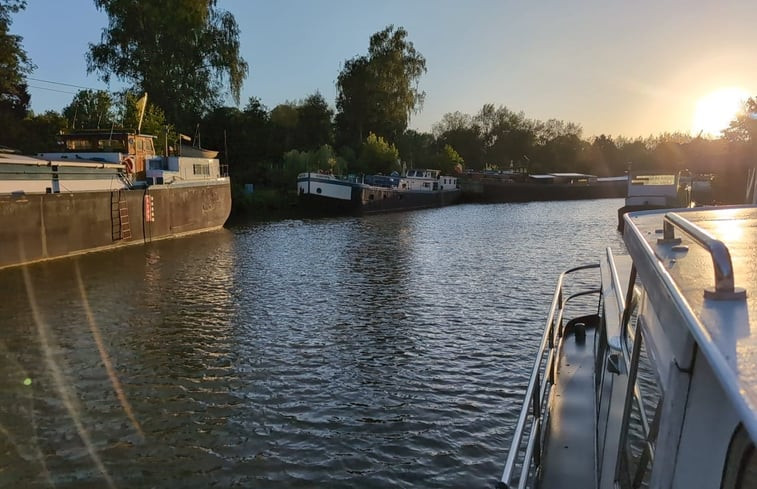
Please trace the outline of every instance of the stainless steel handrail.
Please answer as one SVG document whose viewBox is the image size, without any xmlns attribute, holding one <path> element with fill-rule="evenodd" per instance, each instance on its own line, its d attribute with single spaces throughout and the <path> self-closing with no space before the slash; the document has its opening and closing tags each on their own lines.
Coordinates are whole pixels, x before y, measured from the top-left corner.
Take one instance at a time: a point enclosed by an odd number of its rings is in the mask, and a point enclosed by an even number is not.
<svg viewBox="0 0 757 489">
<path fill-rule="evenodd" d="M 746 299 L 746 293 L 744 289 L 735 287 L 734 280 L 734 272 L 730 253 L 726 245 L 703 229 L 676 213 L 671 212 L 664 214 L 663 228 L 664 240 L 674 240 L 674 228 L 677 228 L 707 250 L 711 256 L 713 262 L 715 285 L 714 289 L 705 289 L 705 297 L 712 299 Z"/>
<path fill-rule="evenodd" d="M 536 356 L 515 430 L 513 438 L 500 482 L 500 486 L 506 488 L 510 487 L 517 457 L 521 447 L 524 430 L 533 399 L 534 391 L 537 385 L 537 380 L 541 377 L 545 383 L 549 382 L 548 376 L 541 375 L 543 359 L 546 347 L 550 343 L 550 351 L 553 347 L 549 338 L 558 333 L 554 328 L 559 325 L 554 325 L 555 314 L 559 309 L 561 319 L 562 309 L 567 301 L 562 300 L 563 281 L 566 275 L 583 270 L 599 268 L 599 264 L 591 264 L 573 268 L 561 273 L 558 279 L 548 317 L 545 326 L 538 352 Z M 530 464 L 530 455 L 533 451 L 533 445 L 537 439 L 533 436 L 529 436 L 529 441 L 526 447 L 526 457 L 523 462 L 524 466 Z M 540 392 L 540 400 L 543 399 L 544 392 Z M 523 474 L 527 474 L 527 469 L 524 469 Z M 585 295 L 585 293 L 579 293 L 578 295 Z"/>
</svg>

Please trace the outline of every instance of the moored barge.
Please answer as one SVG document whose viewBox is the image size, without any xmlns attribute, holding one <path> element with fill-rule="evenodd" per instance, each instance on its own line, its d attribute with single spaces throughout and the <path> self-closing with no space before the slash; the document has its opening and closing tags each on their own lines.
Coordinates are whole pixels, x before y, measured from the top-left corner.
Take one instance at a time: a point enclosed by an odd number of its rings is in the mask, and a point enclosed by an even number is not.
<svg viewBox="0 0 757 489">
<path fill-rule="evenodd" d="M 152 136 L 126 131 L 119 132 L 98 130 L 71 132 L 60 137 L 66 151 L 39 154 L 35 157 L 26 157 L 6 152 L 0 154 L 0 268 L 205 231 L 222 227 L 230 214 L 231 206 L 230 182 L 217 159 L 180 156 L 159 156 L 155 153 Z"/>
<path fill-rule="evenodd" d="M 318 212 L 344 214 L 369 214 L 433 208 L 456 204 L 460 199 L 461 193 L 456 177 L 442 175 L 439 170 L 419 169 L 411 169 L 403 176 L 396 175 L 375 175 L 340 177 L 330 174 L 309 172 L 300 174 L 297 180 L 298 195 L 303 209 Z"/>
</svg>

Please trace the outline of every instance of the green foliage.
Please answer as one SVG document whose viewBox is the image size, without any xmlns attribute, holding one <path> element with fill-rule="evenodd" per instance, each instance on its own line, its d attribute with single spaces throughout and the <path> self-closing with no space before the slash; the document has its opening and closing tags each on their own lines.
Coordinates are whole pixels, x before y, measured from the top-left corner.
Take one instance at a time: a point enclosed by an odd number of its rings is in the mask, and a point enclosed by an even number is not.
<svg viewBox="0 0 757 489">
<path fill-rule="evenodd" d="M 21 44 L 22 37 L 10 33 L 11 15 L 23 10 L 27 4 L 24 0 L 0 0 L 0 127 L 13 129 L 11 125 L 25 117 L 29 106 L 30 97 L 26 83 L 26 76 L 35 68 Z M 16 139 L 16 135 L 6 134 L 2 136 Z"/>
<path fill-rule="evenodd" d="M 367 56 L 358 56 L 346 61 L 337 79 L 337 112 L 336 121 L 339 143 L 356 147 L 363 139 L 365 132 L 372 132 L 395 141 L 399 138 L 407 127 L 410 115 L 421 107 L 425 96 L 418 88 L 419 77 L 426 72 L 426 60 L 407 39 L 408 33 L 403 27 L 395 29 L 392 25 L 372 35 Z"/>
<path fill-rule="evenodd" d="M 232 182 L 232 215 L 245 215 L 259 217 L 265 217 L 277 214 L 290 208 L 296 201 L 296 195 L 293 191 L 287 192 L 283 192 L 277 188 L 255 187 L 254 192 L 249 194 L 245 192 L 243 185 Z"/>
<path fill-rule="evenodd" d="M 114 109 L 114 103 L 110 93 L 102 90 L 80 90 L 74 97 L 71 103 L 63 109 L 62 113 L 72 129 L 83 128 L 90 129 L 104 127 L 109 127 L 115 123 L 116 119 L 116 115 Z"/>
<path fill-rule="evenodd" d="M 30 114 L 17 125 L 18 129 L 17 139 L 11 145 L 25 154 L 33 154 L 45 151 L 50 151 L 58 149 L 57 142 L 57 137 L 61 130 L 67 127 L 67 121 L 63 116 L 54 111 L 48 111 L 39 115 Z"/>
<path fill-rule="evenodd" d="M 298 122 L 298 112 L 295 104 L 287 102 L 288 103 L 281 104 L 275 107 L 270 114 L 270 121 L 276 126 L 286 129 L 296 129 Z"/>
<path fill-rule="evenodd" d="M 296 142 L 296 146 L 302 150 L 309 150 L 318 148 L 324 145 L 329 145 L 333 144 L 333 130 L 332 126 L 333 116 L 333 112 L 323 97 L 319 92 L 316 92 L 297 105 L 298 122 Z"/>
<path fill-rule="evenodd" d="M 296 102 L 287 102 L 276 107 L 270 112 L 271 132 L 271 144 L 273 151 L 280 154 L 292 149 L 303 151 L 314 150 L 325 144 L 329 144 L 333 141 L 332 122 L 333 113 L 320 93 L 316 92 L 302 101 Z"/>
<path fill-rule="evenodd" d="M 436 140 L 432 134 L 419 132 L 414 130 L 407 130 L 399 140 L 397 145 L 400 155 L 401 160 L 406 164 L 407 168 L 435 168 L 436 164 L 435 160 L 438 155 Z"/>
<path fill-rule="evenodd" d="M 332 147 L 324 145 L 316 150 L 308 151 L 290 150 L 283 155 L 282 162 L 279 168 L 272 169 L 269 179 L 270 183 L 280 188 L 290 189 L 295 184 L 297 175 L 304 172 L 313 171 L 329 171 L 333 173 L 340 173 L 339 160 L 335 157 Z"/>
<path fill-rule="evenodd" d="M 437 140 L 439 145 L 449 145 L 455 149 L 465 161 L 468 168 L 476 170 L 481 170 L 485 168 L 485 147 L 479 127 L 472 124 L 469 127 L 453 125 L 440 134 Z"/>
<path fill-rule="evenodd" d="M 205 117 L 199 127 L 202 137 L 203 146 L 209 148 L 221 151 L 220 157 L 229 165 L 229 171 L 232 179 L 245 182 L 258 184 L 267 182 L 271 167 L 270 161 L 281 159 L 282 152 L 274 153 L 273 147 L 275 142 L 271 136 L 271 127 L 268 110 L 256 98 L 251 98 L 243 111 L 233 107 L 223 107 L 215 109 Z"/>
<path fill-rule="evenodd" d="M 370 133 L 363 144 L 361 150 L 360 155 L 356 163 L 355 167 L 350 170 L 356 173 L 373 174 L 389 174 L 394 171 L 401 172 L 401 168 L 398 149 L 393 145 L 389 143 L 383 138 Z"/>
<path fill-rule="evenodd" d="M 201 116 L 220 105 L 222 88 L 227 81 L 232 98 L 238 102 L 242 84 L 248 72 L 248 65 L 239 54 L 239 29 L 232 14 L 216 8 L 216 0 L 164 0 L 160 2 L 135 2 L 131 0 L 95 0 L 96 7 L 105 11 L 109 18 L 108 28 L 103 29 L 100 44 L 90 44 L 87 58 L 88 72 L 98 72 L 104 81 L 108 82 L 112 76 L 132 84 L 132 91 L 139 93 L 147 92 L 155 104 L 163 110 L 169 120 L 182 128 L 192 128 Z"/>
<path fill-rule="evenodd" d="M 451 145 L 445 145 L 442 150 L 437 162 L 435 168 L 440 170 L 444 175 L 449 175 L 457 173 L 461 173 L 464 167 L 464 160 Z"/>
</svg>

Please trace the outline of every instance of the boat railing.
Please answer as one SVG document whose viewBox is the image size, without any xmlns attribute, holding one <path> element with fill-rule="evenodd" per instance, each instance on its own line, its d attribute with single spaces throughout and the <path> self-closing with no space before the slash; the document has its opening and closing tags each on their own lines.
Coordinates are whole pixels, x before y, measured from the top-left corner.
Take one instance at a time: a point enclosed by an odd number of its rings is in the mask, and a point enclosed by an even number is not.
<svg viewBox="0 0 757 489">
<path fill-rule="evenodd" d="M 599 268 L 599 264 L 589 264 L 570 269 L 562 273 L 559 277 L 538 351 L 536 356 L 511 444 L 502 477 L 497 487 L 507 489 L 512 487 L 517 464 L 520 464 L 520 473 L 517 479 L 519 488 L 524 488 L 528 482 L 532 462 L 539 466 L 541 453 L 542 427 L 546 422 L 545 402 L 549 395 L 549 389 L 554 381 L 554 373 L 557 365 L 559 344 L 563 334 L 563 315 L 566 305 L 575 298 L 601 293 L 601 289 L 582 290 L 565 298 L 563 287 L 566 276 L 579 271 Z M 523 440 L 528 425 L 528 439 Z M 542 381 L 546 375 L 546 381 Z"/>
<path fill-rule="evenodd" d="M 681 240 L 675 237 L 674 230 L 678 229 L 708 251 L 712 260 L 714 272 L 714 287 L 705 289 L 704 294 L 706 298 L 728 300 L 746 298 L 746 292 L 744 288 L 735 287 L 733 266 L 728 247 L 721 241 L 716 239 L 706 231 L 675 212 L 669 212 L 664 215 L 663 236 L 659 241 L 660 244 L 680 244 Z"/>
</svg>

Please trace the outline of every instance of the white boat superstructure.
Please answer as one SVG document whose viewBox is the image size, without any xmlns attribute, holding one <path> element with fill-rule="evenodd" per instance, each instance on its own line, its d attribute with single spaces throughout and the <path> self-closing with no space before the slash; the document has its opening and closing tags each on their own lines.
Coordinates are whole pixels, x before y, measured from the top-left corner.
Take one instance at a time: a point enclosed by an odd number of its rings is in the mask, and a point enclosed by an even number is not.
<svg viewBox="0 0 757 489">
<path fill-rule="evenodd" d="M 638 206 L 642 205 L 655 206 L 660 206 L 670 208 L 681 207 L 677 205 L 680 180 L 680 175 L 676 173 L 666 174 L 651 174 L 642 174 L 632 175 L 628 182 L 628 191 L 625 203 L 628 206 Z"/>
<path fill-rule="evenodd" d="M 342 201 L 350 201 L 352 198 L 352 189 L 358 183 L 352 179 L 340 178 L 332 174 L 328 174 L 316 172 L 308 172 L 299 174 L 297 179 L 298 195 L 312 195 L 324 198 L 334 199 Z"/>
<path fill-rule="evenodd" d="M 405 176 L 400 179 L 399 189 L 403 190 L 426 191 L 455 190 L 459 188 L 456 177 L 442 175 L 439 170 L 423 169 L 410 169 Z"/>
<path fill-rule="evenodd" d="M 220 181 L 228 179 L 223 174 L 219 160 L 215 158 L 176 156 L 163 157 L 159 156 L 147 160 L 146 171 L 146 180 L 149 185 L 173 185 L 199 183 L 211 181 Z"/>
<path fill-rule="evenodd" d="M 19 194 L 34 194 L 107 190 L 111 191 L 129 188 L 130 183 L 126 176 L 123 165 L 110 163 L 103 161 L 71 160 L 64 160 L 58 161 L 24 156 L 11 153 L 0 152 L 0 195 Z"/>
<path fill-rule="evenodd" d="M 679 208 L 690 206 L 692 202 L 692 191 L 691 178 L 683 180 L 680 173 L 651 173 L 632 174 L 628 179 L 627 194 L 624 206 L 618 210 L 618 230 L 622 232 L 624 224 L 623 215 L 629 212 L 652 209 Z"/>
<path fill-rule="evenodd" d="M 180 155 L 159 156 L 155 154 L 154 136 L 125 131 L 89 130 L 82 130 L 59 135 L 66 151 L 39 153 L 38 158 L 48 161 L 47 166 L 53 168 L 100 168 L 100 172 L 92 172 L 83 179 L 103 179 L 106 175 L 101 169 L 118 170 L 123 184 L 119 187 L 105 186 L 101 183 L 96 188 L 90 185 L 69 183 L 65 188 L 53 189 L 52 193 L 63 191 L 94 190 L 112 190 L 120 188 L 142 187 L 146 185 L 195 185 L 228 181 L 226 174 L 216 157 L 217 152 L 183 146 L 184 152 Z"/>
<path fill-rule="evenodd" d="M 757 454 L 754 449 L 757 431 L 757 206 L 648 211 L 625 215 L 624 239 L 629 256 L 616 256 L 608 249 L 599 263 L 569 270 L 560 277 L 499 487 L 664 488 L 753 488 L 757 477 Z M 567 276 L 600 271 L 596 290 L 571 289 L 566 283 Z M 594 294 L 600 301 L 585 301 Z"/>
</svg>

